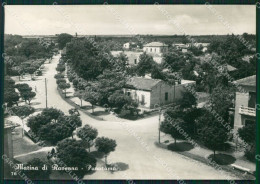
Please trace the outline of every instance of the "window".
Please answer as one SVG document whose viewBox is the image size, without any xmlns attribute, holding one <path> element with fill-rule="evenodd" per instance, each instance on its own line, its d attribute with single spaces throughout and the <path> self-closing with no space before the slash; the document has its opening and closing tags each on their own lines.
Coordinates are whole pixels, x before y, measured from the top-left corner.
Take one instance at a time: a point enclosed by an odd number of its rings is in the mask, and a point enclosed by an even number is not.
<svg viewBox="0 0 260 184">
<path fill-rule="evenodd" d="M 143 95 L 141 95 L 141 105 L 144 105 L 145 103 L 145 96 Z"/>
<path fill-rule="evenodd" d="M 151 47 L 150 52 L 152 52 L 152 48 Z"/>
<path fill-rule="evenodd" d="M 154 50 L 156 53 L 156 48 Z"/>
<path fill-rule="evenodd" d="M 134 59 L 134 64 L 137 64 L 137 59 Z"/>
<path fill-rule="evenodd" d="M 166 92 L 165 95 L 165 101 L 168 101 L 168 92 Z"/>
<path fill-rule="evenodd" d="M 127 92 L 127 95 L 130 96 L 131 94 L 131 92 Z"/>
<path fill-rule="evenodd" d="M 249 96 L 248 107 L 255 108 L 256 102 L 256 93 L 254 92 L 249 92 Z"/>
</svg>

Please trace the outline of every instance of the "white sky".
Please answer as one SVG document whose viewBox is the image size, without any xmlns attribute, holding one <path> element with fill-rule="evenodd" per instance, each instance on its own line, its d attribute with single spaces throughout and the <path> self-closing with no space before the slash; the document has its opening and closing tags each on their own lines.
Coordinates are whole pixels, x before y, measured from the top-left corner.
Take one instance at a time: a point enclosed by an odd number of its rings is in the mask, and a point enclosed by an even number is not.
<svg viewBox="0 0 260 184">
<path fill-rule="evenodd" d="M 7 5 L 5 8 L 5 34 L 33 35 L 51 35 L 63 33 L 75 34 L 76 32 L 80 35 L 110 35 L 153 34 L 167 35 L 178 34 L 183 35 L 183 30 L 188 35 L 193 35 L 232 34 L 241 34 L 245 32 L 255 35 L 256 29 L 256 14 L 255 5 L 213 5 L 214 10 L 223 17 L 223 20 L 227 22 L 231 29 L 224 25 L 218 17 L 204 5 L 161 5 L 162 9 L 170 15 L 174 20 L 179 22 L 182 29 L 181 32 L 174 24 L 169 22 L 169 18 L 162 13 L 156 5 L 67 5 L 62 6 L 56 5 L 43 6 L 33 5 L 29 6 L 21 5 Z"/>
</svg>

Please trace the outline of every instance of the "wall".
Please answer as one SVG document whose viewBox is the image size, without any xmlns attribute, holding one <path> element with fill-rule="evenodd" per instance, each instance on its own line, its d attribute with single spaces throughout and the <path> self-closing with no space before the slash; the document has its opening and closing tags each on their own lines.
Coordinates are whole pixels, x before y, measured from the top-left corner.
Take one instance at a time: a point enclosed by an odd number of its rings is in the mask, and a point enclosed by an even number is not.
<svg viewBox="0 0 260 184">
<path fill-rule="evenodd" d="M 239 113 L 239 109 L 241 105 L 248 107 L 246 106 L 248 106 L 249 94 L 250 93 L 246 93 L 236 92 L 235 107 L 234 123 L 234 127 L 235 131 L 239 128 L 243 127 L 242 126 L 242 119 L 240 114 Z"/>
<path fill-rule="evenodd" d="M 182 92 L 184 92 L 186 90 L 183 84 L 180 84 L 171 86 L 163 82 L 160 82 L 152 89 L 151 94 L 151 100 L 150 105 L 151 103 L 151 109 L 154 108 L 158 107 L 158 106 L 160 103 L 161 100 L 161 105 L 166 105 L 175 102 L 180 99 L 182 98 Z M 168 92 L 168 99 L 166 102 L 165 97 L 165 93 Z M 185 84 L 188 85 L 192 85 L 190 84 Z"/>
<path fill-rule="evenodd" d="M 139 107 L 150 108 L 150 91 L 146 91 L 131 89 L 124 89 L 125 94 L 128 94 L 129 91 L 131 93 L 130 97 L 131 95 L 131 98 L 139 102 Z M 145 103 L 143 105 L 141 104 L 140 103 L 142 99 L 142 95 L 144 95 L 145 100 L 144 101 Z"/>
</svg>

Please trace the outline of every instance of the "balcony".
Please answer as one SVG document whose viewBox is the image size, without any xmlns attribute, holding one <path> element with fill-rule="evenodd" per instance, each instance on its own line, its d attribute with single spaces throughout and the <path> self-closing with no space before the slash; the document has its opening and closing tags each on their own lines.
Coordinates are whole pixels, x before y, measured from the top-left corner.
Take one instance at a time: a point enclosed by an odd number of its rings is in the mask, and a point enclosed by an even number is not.
<svg viewBox="0 0 260 184">
<path fill-rule="evenodd" d="M 239 114 L 241 114 L 251 116 L 256 116 L 256 112 L 255 108 L 245 107 L 246 106 L 241 106 L 239 109 Z"/>
</svg>

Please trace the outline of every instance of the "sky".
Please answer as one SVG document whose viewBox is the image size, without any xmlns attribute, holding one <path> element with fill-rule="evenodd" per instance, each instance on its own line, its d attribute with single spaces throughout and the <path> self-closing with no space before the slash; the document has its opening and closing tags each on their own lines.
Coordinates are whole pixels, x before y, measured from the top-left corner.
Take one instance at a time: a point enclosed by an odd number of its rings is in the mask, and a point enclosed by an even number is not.
<svg viewBox="0 0 260 184">
<path fill-rule="evenodd" d="M 29 5 L 5 5 L 5 34 L 32 35 L 52 35 L 64 33 L 83 35 L 124 35 L 143 34 L 166 35 L 184 35 L 207 35 L 240 34 L 247 33 L 252 34 L 256 34 L 256 16 L 255 5 L 213 5 L 211 9 L 206 5 L 72 5 L 47 5 Z"/>
</svg>

